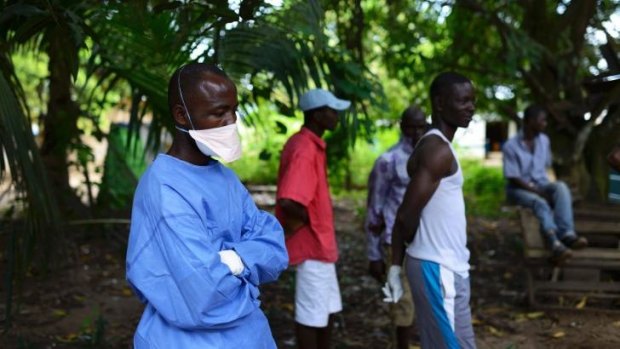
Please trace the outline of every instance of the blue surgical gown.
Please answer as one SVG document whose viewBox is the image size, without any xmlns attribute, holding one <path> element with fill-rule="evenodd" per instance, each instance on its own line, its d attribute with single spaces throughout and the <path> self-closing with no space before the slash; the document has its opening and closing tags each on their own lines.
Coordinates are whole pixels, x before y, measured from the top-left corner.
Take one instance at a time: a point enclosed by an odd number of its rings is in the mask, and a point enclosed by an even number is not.
<svg viewBox="0 0 620 349">
<path fill-rule="evenodd" d="M 141 178 L 134 198 L 131 228 L 126 261 L 127 278 L 134 291 L 146 306 L 134 337 L 135 349 L 154 348 L 162 349 L 175 348 L 276 348 L 267 320 L 260 307 L 258 286 L 263 283 L 274 281 L 287 266 L 288 260 L 282 227 L 271 214 L 258 210 L 247 190 L 232 171 L 214 160 L 205 166 L 197 166 L 161 153 Z M 233 276 L 227 265 L 221 263 L 218 251 L 233 248 L 242 259 L 245 269 L 239 276 Z"/>
</svg>

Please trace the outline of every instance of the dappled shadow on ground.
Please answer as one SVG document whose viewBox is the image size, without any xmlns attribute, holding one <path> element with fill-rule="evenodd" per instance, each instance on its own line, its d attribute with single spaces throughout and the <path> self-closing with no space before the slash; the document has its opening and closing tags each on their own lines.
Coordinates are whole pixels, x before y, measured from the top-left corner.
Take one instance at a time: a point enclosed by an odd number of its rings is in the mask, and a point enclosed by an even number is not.
<svg viewBox="0 0 620 349">
<path fill-rule="evenodd" d="M 124 279 L 124 259 L 127 228 L 122 226 L 81 229 L 70 232 L 73 260 L 51 276 L 38 275 L 35 269 L 24 282 L 22 295 L 10 329 L 1 335 L 0 348 L 129 348 L 134 330 L 142 311 L 142 306 L 131 293 Z M 562 299 L 569 309 L 561 311 L 541 311 L 527 307 L 525 279 L 522 261 L 522 246 L 516 217 L 508 216 L 497 220 L 469 217 L 469 243 L 472 254 L 472 307 L 478 348 L 620 348 L 620 313 L 598 313 L 594 311 L 574 310 L 581 300 Z M 334 348 L 393 348 L 387 305 L 382 300 L 379 283 L 367 275 L 365 236 L 362 229 L 362 218 L 356 214 L 363 202 L 350 199 L 335 200 L 335 220 L 341 258 L 337 265 L 343 300 L 344 311 L 339 315 L 334 335 Z M 282 274 L 279 281 L 262 287 L 263 308 L 270 321 L 274 336 L 280 348 L 295 347 L 293 315 L 294 272 L 289 270 Z M 3 253 L 1 270 L 5 270 L 6 257 Z M 611 304 L 612 308 L 620 311 L 620 304 Z M 4 287 L 0 292 L 1 300 L 6 296 Z M 2 304 L 0 314 L 5 314 L 6 310 Z M 548 302 L 559 302 L 557 298 Z"/>
</svg>

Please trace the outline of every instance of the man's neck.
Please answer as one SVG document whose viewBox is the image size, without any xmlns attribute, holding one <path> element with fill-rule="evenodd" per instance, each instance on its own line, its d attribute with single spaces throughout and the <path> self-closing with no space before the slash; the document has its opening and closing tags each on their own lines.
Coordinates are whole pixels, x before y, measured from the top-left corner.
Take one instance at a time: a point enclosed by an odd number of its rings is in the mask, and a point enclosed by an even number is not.
<svg viewBox="0 0 620 349">
<path fill-rule="evenodd" d="M 535 131 L 530 129 L 524 128 L 523 131 L 523 138 L 526 140 L 530 141 L 534 139 L 538 134 L 539 133 Z"/>
<path fill-rule="evenodd" d="M 179 134 L 179 130 L 176 134 L 172 144 L 167 153 L 169 155 L 192 164 L 200 166 L 206 165 L 211 161 L 211 157 L 205 155 L 200 152 L 197 147 L 194 140 L 188 135 L 184 134 Z"/>
<path fill-rule="evenodd" d="M 441 118 L 437 118 L 440 120 L 436 121 L 433 121 L 432 126 L 432 128 L 435 128 L 438 129 L 451 143 L 453 139 L 457 128 L 449 125 L 441 120 Z"/>
<path fill-rule="evenodd" d="M 323 137 L 322 136 L 326 130 L 314 123 L 310 122 L 311 123 L 305 123 L 304 126 L 319 137 Z"/>
</svg>

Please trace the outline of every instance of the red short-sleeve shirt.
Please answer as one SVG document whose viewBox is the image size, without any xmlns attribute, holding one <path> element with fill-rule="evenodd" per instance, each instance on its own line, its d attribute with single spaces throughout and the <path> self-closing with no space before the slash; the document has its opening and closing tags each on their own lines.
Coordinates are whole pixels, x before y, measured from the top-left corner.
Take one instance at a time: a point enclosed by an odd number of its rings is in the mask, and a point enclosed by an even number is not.
<svg viewBox="0 0 620 349">
<path fill-rule="evenodd" d="M 306 207 L 309 218 L 309 224 L 300 228 L 286 239 L 286 244 L 289 256 L 289 264 L 295 265 L 309 259 L 333 263 L 338 260 L 338 253 L 333 222 L 333 213 L 327 177 L 325 143 L 322 139 L 307 128 L 303 127 L 300 131 L 292 136 L 285 145 L 282 152 L 278 177 L 278 185 L 276 199 L 289 199 L 299 203 Z M 280 207 L 276 204 L 276 216 L 281 222 L 285 222 L 286 216 Z"/>
</svg>

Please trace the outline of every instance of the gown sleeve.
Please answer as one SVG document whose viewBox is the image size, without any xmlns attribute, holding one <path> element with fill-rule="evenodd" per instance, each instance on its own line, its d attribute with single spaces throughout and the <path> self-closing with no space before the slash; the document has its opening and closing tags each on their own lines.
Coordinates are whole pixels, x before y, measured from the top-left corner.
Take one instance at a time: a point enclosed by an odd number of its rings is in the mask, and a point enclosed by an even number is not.
<svg viewBox="0 0 620 349">
<path fill-rule="evenodd" d="M 268 282 L 275 281 L 283 270 L 287 268 L 288 262 L 288 256 L 284 240 L 284 235 L 283 230 L 280 224 L 274 216 L 257 208 L 252 198 L 245 188 L 243 188 L 243 216 L 241 238 L 239 242 L 225 242 L 224 246 L 235 250 L 241 258 L 245 267 L 242 277 L 255 286 Z"/>
<path fill-rule="evenodd" d="M 188 202 L 174 189 L 164 186 L 151 195 L 136 195 L 136 202 L 132 216 L 132 230 L 128 248 L 127 269 L 127 279 L 142 301 L 150 304 L 169 324 L 183 329 L 228 328 L 236 326 L 235 322 L 256 310 L 259 306 L 257 288 L 243 279 L 232 275 L 228 267 L 220 261 L 218 250 L 209 240 L 199 216 Z M 269 253 L 262 259 L 254 255 L 248 262 L 253 268 L 272 261 L 266 257 Z M 256 218 L 257 223 L 265 220 Z M 267 271 L 274 273 L 273 269 Z M 165 210 L 159 209 L 165 206 Z"/>
</svg>

